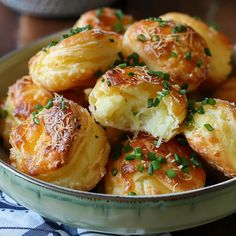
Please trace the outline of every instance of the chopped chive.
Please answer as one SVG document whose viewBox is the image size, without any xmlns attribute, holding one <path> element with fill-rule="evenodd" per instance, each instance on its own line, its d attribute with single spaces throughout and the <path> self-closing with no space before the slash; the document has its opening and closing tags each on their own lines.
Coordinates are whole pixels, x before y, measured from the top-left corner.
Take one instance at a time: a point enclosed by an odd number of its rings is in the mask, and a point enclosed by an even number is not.
<svg viewBox="0 0 236 236">
<path fill-rule="evenodd" d="M 40 124 L 40 122 L 39 118 L 35 116 L 34 118 L 33 116 L 33 122 L 38 125 Z"/>
<path fill-rule="evenodd" d="M 157 161 L 162 164 L 165 163 L 166 163 L 166 158 L 161 157 L 163 156 L 158 156 L 160 157 L 157 157 Z"/>
<path fill-rule="evenodd" d="M 128 152 L 132 150 L 132 148 L 129 144 L 123 147 L 124 152 L 128 153 Z"/>
<path fill-rule="evenodd" d="M 199 106 L 196 110 L 197 113 L 200 114 L 205 114 L 205 110 L 204 110 L 203 106 Z"/>
<path fill-rule="evenodd" d="M 153 107 L 153 101 L 154 103 L 153 98 L 149 98 L 147 104 L 147 108 L 149 108 Z"/>
<path fill-rule="evenodd" d="M 180 94 L 185 95 L 187 94 L 187 90 L 185 89 L 180 89 L 179 92 Z"/>
<path fill-rule="evenodd" d="M 204 124 L 204 127 L 209 131 L 213 131 L 214 129 L 211 125 L 207 123 L 208 124 Z"/>
<path fill-rule="evenodd" d="M 191 60 L 191 52 L 190 51 L 185 54 L 185 59 L 187 60 Z"/>
<path fill-rule="evenodd" d="M 127 67 L 127 63 L 122 63 L 118 65 L 118 67 L 123 68 Z"/>
<path fill-rule="evenodd" d="M 148 166 L 148 175 L 151 176 L 153 175 L 153 167 L 152 163 L 149 163 Z"/>
<path fill-rule="evenodd" d="M 155 160 L 151 162 L 153 163 L 152 164 L 153 168 L 155 171 L 160 169 L 161 167 L 160 162 L 157 161 L 159 160 Z"/>
<path fill-rule="evenodd" d="M 40 104 L 37 104 L 35 107 L 36 110 L 42 110 L 43 108 L 44 107 Z"/>
<path fill-rule="evenodd" d="M 201 59 L 198 59 L 196 63 L 196 65 L 199 69 L 201 67 L 203 63 Z"/>
<path fill-rule="evenodd" d="M 158 71 L 148 70 L 148 74 L 151 75 L 159 77 L 165 80 L 169 80 L 170 79 L 170 75 L 167 73 L 160 71 Z"/>
<path fill-rule="evenodd" d="M 107 82 L 107 86 L 110 87 L 111 85 L 111 81 L 108 80 Z"/>
<path fill-rule="evenodd" d="M 193 165 L 197 167 L 202 167 L 202 166 L 201 162 L 197 159 L 192 157 L 190 160 Z"/>
<path fill-rule="evenodd" d="M 189 86 L 187 83 L 183 83 L 181 86 L 181 89 L 188 89 L 188 85 Z"/>
<path fill-rule="evenodd" d="M 132 77 L 136 74 L 134 72 L 130 72 L 129 71 L 128 76 Z"/>
<path fill-rule="evenodd" d="M 204 51 L 207 56 L 212 56 L 211 52 L 209 48 L 204 48 Z"/>
<path fill-rule="evenodd" d="M 160 37 L 157 35 L 155 35 L 151 37 L 151 41 L 153 42 L 160 41 Z"/>
<path fill-rule="evenodd" d="M 209 104 L 207 105 L 215 105 L 216 103 L 215 99 L 213 98 L 205 98 L 202 102 L 203 105 Z"/>
<path fill-rule="evenodd" d="M 171 92 L 168 90 L 162 90 L 162 92 L 160 94 L 161 97 L 163 97 L 169 94 Z"/>
<path fill-rule="evenodd" d="M 133 152 L 132 154 L 130 154 L 124 158 L 126 159 L 124 160 L 134 160 L 136 156 Z"/>
<path fill-rule="evenodd" d="M 4 109 L 1 108 L 0 111 L 0 119 L 5 119 L 8 115 L 8 111 Z"/>
<path fill-rule="evenodd" d="M 176 57 L 177 56 L 176 52 L 172 51 L 171 54 L 172 57 Z"/>
<path fill-rule="evenodd" d="M 181 162 L 179 155 L 176 153 L 174 153 L 174 157 L 175 161 L 178 165 L 182 163 Z"/>
<path fill-rule="evenodd" d="M 119 33 L 123 31 L 123 26 L 121 22 L 118 22 L 114 24 L 113 27 L 116 32 Z"/>
<path fill-rule="evenodd" d="M 69 34 L 63 34 L 62 36 L 62 40 L 63 40 L 69 37 Z"/>
<path fill-rule="evenodd" d="M 46 109 L 50 109 L 53 105 L 53 98 L 49 99 L 49 100 L 45 107 Z"/>
<path fill-rule="evenodd" d="M 91 29 L 91 26 L 89 25 L 85 25 L 87 26 L 74 28 L 70 30 L 70 35 L 68 36 L 72 36 L 79 33 L 86 31 Z"/>
<path fill-rule="evenodd" d="M 181 168 L 181 171 L 184 173 L 189 173 L 190 171 L 190 170 L 189 166 L 188 166 Z"/>
<path fill-rule="evenodd" d="M 119 9 L 115 11 L 115 14 L 119 20 L 122 20 L 124 18 L 124 14 L 122 10 Z"/>
<path fill-rule="evenodd" d="M 145 42 L 147 40 L 144 34 L 140 34 L 138 35 L 137 36 L 137 40 L 143 42 Z"/>
<path fill-rule="evenodd" d="M 176 25 L 172 30 L 172 32 L 176 34 L 177 33 L 187 32 L 186 31 L 187 29 L 185 25 Z"/>
<path fill-rule="evenodd" d="M 185 167 L 189 166 L 189 161 L 184 157 L 180 157 L 180 162 L 183 167 Z"/>
<path fill-rule="evenodd" d="M 138 113 L 139 112 L 133 112 L 133 114 L 135 117 Z"/>
<path fill-rule="evenodd" d="M 138 195 L 134 192 L 129 192 L 128 194 L 129 196 L 133 196 Z"/>
<path fill-rule="evenodd" d="M 171 86 L 169 82 L 165 80 L 164 80 L 162 84 L 165 89 L 169 90 Z"/>
<path fill-rule="evenodd" d="M 147 156 L 148 160 L 152 161 L 157 159 L 156 154 L 152 152 L 148 152 Z"/>
<path fill-rule="evenodd" d="M 166 25 L 166 21 L 165 21 L 160 17 L 149 17 L 148 20 L 153 21 L 154 21 L 158 22 L 160 27 L 164 27 Z"/>
<path fill-rule="evenodd" d="M 113 168 L 111 172 L 113 176 L 116 176 L 118 174 L 118 170 L 115 168 Z"/>
<path fill-rule="evenodd" d="M 153 103 L 153 107 L 154 107 L 158 106 L 161 100 L 160 98 L 156 98 Z"/>
<path fill-rule="evenodd" d="M 105 80 L 103 77 L 101 81 L 102 82 L 103 82 L 104 84 Z"/>
<path fill-rule="evenodd" d="M 209 24 L 209 27 L 215 30 L 219 29 L 218 28 L 218 25 L 216 23 L 213 23 Z"/>
<path fill-rule="evenodd" d="M 37 109 L 36 111 L 32 112 L 32 115 L 33 117 L 37 115 L 38 113 Z"/>
<path fill-rule="evenodd" d="M 177 174 L 173 169 L 169 169 L 166 173 L 169 178 L 173 178 L 177 176 Z"/>
<path fill-rule="evenodd" d="M 144 168 L 145 167 L 141 164 L 139 164 L 138 166 L 138 170 L 141 174 L 143 172 Z"/>
<path fill-rule="evenodd" d="M 134 148 L 134 153 L 137 154 L 142 154 L 143 153 L 141 148 L 137 147 L 138 148 Z"/>
<path fill-rule="evenodd" d="M 66 110 L 66 105 L 64 100 L 62 98 L 61 103 L 61 108 L 62 110 Z"/>
<path fill-rule="evenodd" d="M 138 147 L 136 148 L 134 148 L 134 153 L 137 160 L 141 160 L 142 158 L 142 149 Z"/>
<path fill-rule="evenodd" d="M 58 44 L 60 42 L 58 41 L 54 41 L 50 42 L 50 44 L 46 47 L 50 48 Z"/>
</svg>

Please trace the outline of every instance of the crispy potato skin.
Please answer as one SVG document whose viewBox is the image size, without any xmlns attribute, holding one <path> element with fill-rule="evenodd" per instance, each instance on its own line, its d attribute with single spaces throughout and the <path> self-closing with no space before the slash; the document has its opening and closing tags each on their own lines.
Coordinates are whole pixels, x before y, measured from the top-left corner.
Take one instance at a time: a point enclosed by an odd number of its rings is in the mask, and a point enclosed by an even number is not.
<svg viewBox="0 0 236 236">
<path fill-rule="evenodd" d="M 110 157 L 107 168 L 107 173 L 104 179 L 105 192 L 108 194 L 113 194 L 126 195 L 130 192 L 134 192 L 138 195 L 147 195 L 164 194 L 176 192 L 186 191 L 203 187 L 205 183 L 205 172 L 203 168 L 196 167 L 190 163 L 189 173 L 183 173 L 174 160 L 174 154 L 177 154 L 181 157 L 185 157 L 189 162 L 191 150 L 188 146 L 181 146 L 174 138 L 168 142 L 162 143 L 158 148 L 154 143 L 155 139 L 144 134 L 140 134 L 135 138 L 127 141 L 123 143 L 123 147 L 129 145 L 132 147 L 132 151 L 126 152 L 122 148 L 121 155 L 115 160 Z M 157 157 L 163 156 L 166 163 L 161 164 L 161 168 L 153 172 L 152 176 L 148 175 L 148 167 L 151 162 L 147 156 L 149 152 L 155 153 Z M 142 160 L 126 160 L 125 158 L 131 153 L 134 148 L 141 148 L 142 152 Z M 176 172 L 176 177 L 172 178 L 169 178 L 166 173 L 170 168 Z M 140 164 L 144 167 L 142 173 L 137 169 Z M 117 174 L 114 176 L 114 170 L 117 170 Z"/>
<path fill-rule="evenodd" d="M 8 115 L 2 122 L 3 131 L 2 133 L 4 140 L 5 144 L 8 144 L 10 132 L 12 128 L 20 124 L 35 110 L 35 106 L 39 104 L 43 106 L 47 104 L 48 100 L 53 97 L 53 94 L 47 90 L 33 83 L 30 76 L 25 76 L 15 82 L 16 83 L 9 87 L 7 97 L 2 107 L 4 109 L 8 111 Z"/>
<path fill-rule="evenodd" d="M 179 132 L 179 127 L 186 115 L 186 96 L 179 93 L 179 85 L 174 84 L 172 80 L 169 80 L 170 88 L 167 95 L 163 97 L 159 104 L 155 107 L 148 108 L 148 101 L 150 98 L 155 100 L 156 96 L 164 90 L 163 85 L 163 79 L 157 77 L 149 74 L 146 67 L 128 67 L 124 68 L 116 67 L 113 69 L 106 72 L 98 81 L 96 85 L 93 89 L 89 97 L 90 110 L 97 121 L 104 126 L 115 128 L 122 130 L 138 132 L 141 131 L 149 132 L 155 137 L 159 136 L 166 140 L 168 140 Z M 129 74 L 133 72 L 133 77 Z"/>
<path fill-rule="evenodd" d="M 203 88 L 205 87 L 209 88 L 215 87 L 222 83 L 227 77 L 230 73 L 232 69 L 231 63 L 231 58 L 233 51 L 233 46 L 229 39 L 224 35 L 206 24 L 202 21 L 189 16 L 185 14 L 175 12 L 171 12 L 161 16 L 165 20 L 172 20 L 181 23 L 186 24 L 191 27 L 206 41 L 207 45 L 210 50 L 212 55 L 210 58 L 210 65 L 209 76 L 203 84 Z"/>
<path fill-rule="evenodd" d="M 127 28 L 133 23 L 133 17 L 129 15 L 125 15 L 121 18 L 117 16 L 117 9 L 114 9 L 106 7 L 99 10 L 100 9 L 95 10 L 91 10 L 87 12 L 82 15 L 81 16 L 74 26 L 74 28 L 79 27 L 84 27 L 88 25 L 90 25 L 92 28 L 97 29 L 108 31 L 113 31 L 119 33 L 124 33 Z M 97 12 L 99 11 L 101 12 L 98 16 Z"/>
<path fill-rule="evenodd" d="M 180 26 L 172 21 L 166 21 L 164 26 L 160 26 L 159 22 L 147 19 L 135 23 L 128 29 L 124 35 L 123 44 L 125 54 L 129 54 L 132 52 L 138 53 L 142 61 L 153 70 L 161 70 L 169 73 L 174 81 L 180 85 L 186 82 L 189 86 L 189 90 L 196 90 L 199 85 L 207 78 L 209 65 L 209 60 L 204 51 L 207 46 L 202 37 L 191 28 L 185 25 L 183 32 L 174 32 L 175 28 Z M 145 36 L 145 40 L 140 40 L 139 37 L 141 35 Z M 186 59 L 186 55 L 191 52 L 191 57 Z M 201 60 L 201 65 L 197 66 L 199 60 Z"/>
<path fill-rule="evenodd" d="M 236 103 L 236 77 L 234 77 L 227 80 L 216 89 L 213 94 L 214 97 L 224 100 L 228 100 L 227 101 Z"/>
<path fill-rule="evenodd" d="M 10 153 L 10 164 L 27 174 L 46 181 L 63 186 L 87 191 L 91 190 L 105 174 L 105 169 L 110 149 L 105 132 L 91 117 L 87 110 L 81 107 L 73 102 L 58 96 L 55 96 L 52 107 L 48 109 L 43 109 L 37 116 L 39 124 L 36 124 L 31 116 L 24 122 L 13 130 L 10 135 L 10 142 L 12 146 Z M 65 104 L 64 108 L 61 107 Z"/>
<path fill-rule="evenodd" d="M 236 161 L 235 157 L 236 149 L 236 140 L 235 136 L 236 128 L 235 121 L 236 123 L 236 108 L 234 104 L 229 102 L 218 99 L 216 99 L 216 105 L 204 105 L 205 114 L 199 114 L 195 113 L 193 117 L 193 123 L 190 127 L 185 129 L 184 133 L 190 146 L 198 153 L 208 162 L 214 167 L 223 172 L 226 176 L 231 177 L 236 176 Z M 212 131 L 208 131 L 204 126 L 204 124 L 209 124 L 215 129 Z"/>
<path fill-rule="evenodd" d="M 51 91 L 60 91 L 72 88 L 81 85 L 87 84 L 93 77 L 96 72 L 100 70 L 104 71 L 115 61 L 117 54 L 121 49 L 121 40 L 118 34 L 111 32 L 102 31 L 95 29 L 76 34 L 63 40 L 56 45 L 43 51 L 38 52 L 29 62 L 29 71 L 32 78 L 35 83 L 40 85 Z"/>
</svg>

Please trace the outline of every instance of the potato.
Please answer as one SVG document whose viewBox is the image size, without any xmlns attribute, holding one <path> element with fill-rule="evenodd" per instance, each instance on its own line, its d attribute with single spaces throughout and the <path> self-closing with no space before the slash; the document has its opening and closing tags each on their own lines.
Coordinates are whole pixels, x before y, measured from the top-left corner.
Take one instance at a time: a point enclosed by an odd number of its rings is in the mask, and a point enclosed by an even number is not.
<svg viewBox="0 0 236 236">
<path fill-rule="evenodd" d="M 98 80 L 89 97 L 89 108 L 96 121 L 106 127 L 116 128 L 121 130 L 137 132 L 144 131 L 149 133 L 155 137 L 160 137 L 167 141 L 168 140 L 179 132 L 179 128 L 186 115 L 187 107 L 186 96 L 180 93 L 180 89 L 179 86 L 173 83 L 168 74 L 159 72 L 155 76 L 155 72 L 149 70 L 145 67 L 136 66 L 132 67 L 121 68 L 118 66 L 113 69 L 108 71 Z M 162 75 L 165 79 L 161 78 Z"/>
<path fill-rule="evenodd" d="M 45 181 L 66 187 L 88 191 L 94 188 L 96 185 L 106 173 L 105 166 L 107 163 L 110 147 L 104 129 L 93 120 L 88 111 L 75 103 L 60 96 L 56 95 L 46 107 L 34 116 L 31 116 L 19 126 L 13 129 L 10 135 L 10 142 L 12 146 L 10 150 L 10 164 L 19 170 L 25 173 Z"/>
<path fill-rule="evenodd" d="M 167 142 L 160 143 L 152 137 L 145 134 L 139 134 L 137 138 L 129 139 L 124 142 L 121 151 L 117 152 L 113 152 L 107 167 L 107 173 L 104 179 L 105 192 L 108 194 L 129 195 L 156 195 L 186 191 L 203 187 L 205 183 L 205 179 L 206 175 L 204 170 L 201 165 L 200 161 L 196 159 L 195 155 L 189 147 L 179 144 L 175 138 Z"/>
</svg>

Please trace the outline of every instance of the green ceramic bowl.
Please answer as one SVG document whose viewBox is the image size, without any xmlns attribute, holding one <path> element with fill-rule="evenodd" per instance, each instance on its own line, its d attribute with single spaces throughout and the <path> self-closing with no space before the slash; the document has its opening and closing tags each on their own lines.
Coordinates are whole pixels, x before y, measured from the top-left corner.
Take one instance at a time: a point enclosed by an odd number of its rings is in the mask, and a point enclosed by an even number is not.
<svg viewBox="0 0 236 236">
<path fill-rule="evenodd" d="M 17 201 L 24 206 L 37 212 L 43 216 L 55 221 L 70 225 L 108 233 L 133 234 L 145 234 L 166 232 L 189 228 L 211 222 L 236 212 L 236 180 L 234 179 L 196 190 L 180 193 L 157 196 L 116 196 L 79 191 L 65 188 L 44 182 L 28 176 L 16 170 L 4 162 L 7 158 L 8 154 L 2 149 L 0 153 L 1 158 L 0 163 L 0 189 L 5 192 Z M 6 93 L 8 86 L 21 76 L 27 74 L 27 62 L 33 54 L 53 39 L 59 37 L 60 33 L 36 42 L 28 47 L 3 57 L 0 61 L 0 93 L 3 97 Z"/>
</svg>

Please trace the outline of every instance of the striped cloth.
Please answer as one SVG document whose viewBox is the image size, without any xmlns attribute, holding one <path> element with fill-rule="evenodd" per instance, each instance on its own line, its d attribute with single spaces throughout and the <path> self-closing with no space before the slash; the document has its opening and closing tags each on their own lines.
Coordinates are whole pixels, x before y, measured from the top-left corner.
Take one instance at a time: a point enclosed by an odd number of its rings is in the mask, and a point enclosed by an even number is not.
<svg viewBox="0 0 236 236">
<path fill-rule="evenodd" d="M 9 236 L 7 235 L 15 236 L 83 236 L 91 236 L 114 235 L 116 234 L 93 232 L 95 231 L 81 229 L 50 221 L 42 217 L 36 213 L 23 207 L 5 194 L 0 191 L 0 236 Z M 171 234 L 167 233 L 165 234 L 161 234 L 161 236 L 171 236 Z"/>
</svg>

